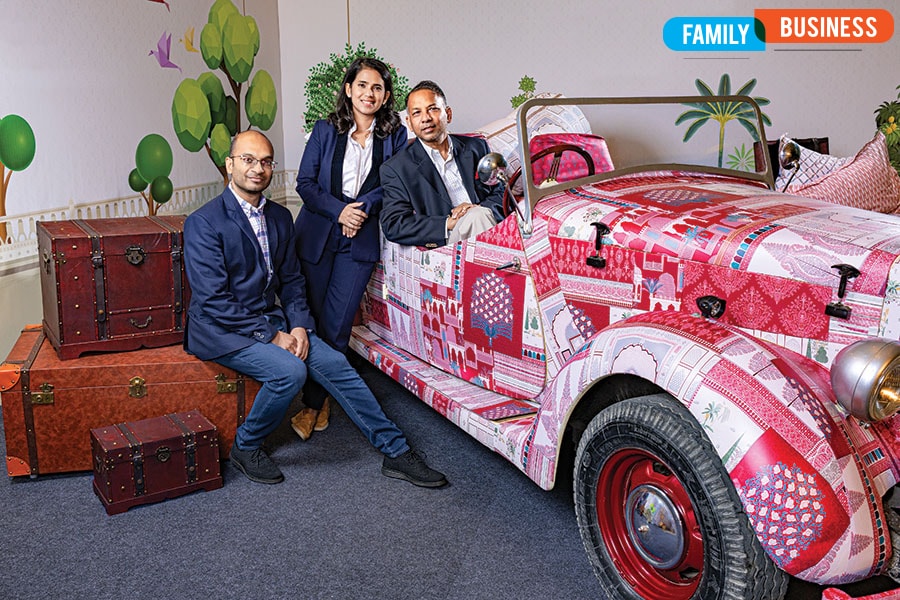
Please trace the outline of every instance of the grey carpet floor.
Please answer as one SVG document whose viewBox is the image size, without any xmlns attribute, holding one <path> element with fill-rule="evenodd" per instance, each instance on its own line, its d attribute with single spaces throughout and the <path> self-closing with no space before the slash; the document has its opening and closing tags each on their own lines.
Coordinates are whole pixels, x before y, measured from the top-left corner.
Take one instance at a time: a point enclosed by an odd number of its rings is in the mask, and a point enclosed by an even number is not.
<svg viewBox="0 0 900 600">
<path fill-rule="evenodd" d="M 286 482 L 272 486 L 251 483 L 226 462 L 222 465 L 225 487 L 132 509 L 121 515 L 107 516 L 92 490 L 90 473 L 11 479 L 0 476 L 0 599 L 118 599 L 143 600 L 208 598 L 285 599 L 587 599 L 603 597 L 580 544 L 568 485 L 549 492 L 542 491 L 513 466 L 469 437 L 372 367 L 361 370 L 390 417 L 405 431 L 413 446 L 427 453 L 429 462 L 447 474 L 451 484 L 440 490 L 423 489 L 380 475 L 380 454 L 368 444 L 340 409 L 334 411 L 330 428 L 301 443 L 286 423 L 270 438 L 271 454 L 285 472 Z M 793 580 L 788 597 L 792 600 L 821 598 L 821 588 Z M 891 587 L 881 579 L 847 589 L 858 594 Z"/>
</svg>

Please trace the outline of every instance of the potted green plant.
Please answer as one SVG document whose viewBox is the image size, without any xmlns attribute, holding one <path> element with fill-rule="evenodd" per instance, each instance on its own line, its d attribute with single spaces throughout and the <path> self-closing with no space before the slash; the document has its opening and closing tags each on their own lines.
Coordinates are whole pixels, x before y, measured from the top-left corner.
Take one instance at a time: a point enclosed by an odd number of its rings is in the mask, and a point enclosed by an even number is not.
<svg viewBox="0 0 900 600">
<path fill-rule="evenodd" d="M 321 62 L 311 68 L 309 76 L 305 84 L 306 106 L 304 121 L 306 131 L 311 132 L 316 121 L 326 118 L 335 108 L 337 95 L 347 69 L 356 58 L 363 57 L 375 58 L 387 64 L 393 81 L 395 110 L 400 111 L 405 110 L 405 100 L 410 88 L 406 77 L 400 76 L 393 65 L 378 55 L 376 49 L 367 49 L 363 41 L 355 48 L 346 43 L 343 54 L 330 54 L 329 59 Z"/>
<path fill-rule="evenodd" d="M 877 127 L 885 136 L 891 164 L 900 174 L 900 92 L 898 92 L 897 99 L 883 102 L 875 112 L 876 117 L 875 119 Z M 900 90 L 900 84 L 896 89 Z"/>
</svg>

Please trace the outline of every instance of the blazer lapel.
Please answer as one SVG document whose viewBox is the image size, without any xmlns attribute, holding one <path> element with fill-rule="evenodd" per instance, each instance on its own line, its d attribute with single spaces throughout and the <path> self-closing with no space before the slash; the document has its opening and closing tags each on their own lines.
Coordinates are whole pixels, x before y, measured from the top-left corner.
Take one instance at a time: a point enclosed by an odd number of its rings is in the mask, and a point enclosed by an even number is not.
<svg viewBox="0 0 900 600">
<path fill-rule="evenodd" d="M 227 193 L 224 199 L 224 204 L 228 215 L 238 226 L 242 233 L 252 241 L 252 245 L 256 250 L 254 259 L 258 266 L 265 270 L 264 260 L 259 242 L 247 217 L 234 194 L 229 187 L 226 189 Z M 271 247 L 272 237 L 270 232 L 270 249 Z M 267 226 L 269 225 L 267 217 Z"/>
<path fill-rule="evenodd" d="M 475 173 L 474 166 L 478 161 L 472 159 L 472 150 L 458 136 L 453 136 L 454 159 L 461 176 L 462 181 L 470 200 L 474 204 L 479 204 L 479 199 L 475 190 Z"/>
</svg>

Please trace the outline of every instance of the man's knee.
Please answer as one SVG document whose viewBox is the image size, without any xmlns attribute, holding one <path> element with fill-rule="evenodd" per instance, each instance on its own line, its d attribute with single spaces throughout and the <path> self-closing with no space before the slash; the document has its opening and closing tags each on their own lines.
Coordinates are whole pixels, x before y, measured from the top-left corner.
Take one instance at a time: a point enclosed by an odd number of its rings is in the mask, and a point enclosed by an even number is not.
<svg viewBox="0 0 900 600">
<path fill-rule="evenodd" d="M 277 375 L 268 382 L 273 389 L 286 394 L 295 395 L 299 392 L 306 380 L 307 376 L 307 368 L 304 362 L 296 357 L 292 357 L 296 360 L 290 360 L 282 361 L 277 371 Z"/>
</svg>

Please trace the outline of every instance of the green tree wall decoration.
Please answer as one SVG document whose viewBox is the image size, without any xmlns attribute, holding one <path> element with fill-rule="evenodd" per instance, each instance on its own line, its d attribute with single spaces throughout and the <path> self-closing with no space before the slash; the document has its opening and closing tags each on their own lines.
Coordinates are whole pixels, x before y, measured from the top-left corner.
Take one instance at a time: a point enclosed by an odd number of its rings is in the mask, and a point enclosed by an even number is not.
<svg viewBox="0 0 900 600">
<path fill-rule="evenodd" d="M 718 149 L 718 168 L 723 166 L 724 137 L 725 127 L 729 121 L 735 120 L 748 131 L 754 141 L 759 141 L 760 137 L 758 132 L 756 115 L 752 108 L 745 103 L 733 102 L 720 102 L 710 101 L 704 102 L 685 103 L 691 110 L 684 112 L 676 119 L 675 124 L 679 125 L 687 121 L 693 121 L 684 134 L 683 142 L 687 142 L 702 126 L 711 121 L 717 122 L 719 126 Z M 729 74 L 725 73 L 721 76 L 717 93 L 713 92 L 709 85 L 698 78 L 694 83 L 702 96 L 726 96 L 732 94 Z M 751 79 L 740 87 L 735 94 L 749 96 L 757 83 L 757 79 Z M 771 103 L 768 99 L 760 97 L 752 97 L 760 107 Z M 762 120 L 765 125 L 771 125 L 771 121 L 766 114 L 762 112 Z"/>
<path fill-rule="evenodd" d="M 209 11 L 208 21 L 200 34 L 200 51 L 207 68 L 223 72 L 231 92 L 226 92 L 219 77 L 213 72 L 205 72 L 195 79 L 185 78 L 175 90 L 171 108 L 174 128 L 179 141 L 185 149 L 194 152 L 205 149 L 227 185 L 225 163 L 232 136 L 243 129 L 241 116 L 242 100 L 249 127 L 253 126 L 266 131 L 273 125 L 277 111 L 277 95 L 271 75 L 266 70 L 258 70 L 250 81 L 260 42 L 260 37 L 255 18 L 241 14 L 231 0 L 215 0 Z M 243 85 L 249 81 L 246 93 L 242 98 Z"/>
<path fill-rule="evenodd" d="M 19 115 L 10 114 L 0 120 L 0 216 L 6 216 L 6 206 L 7 192 L 11 176 L 13 171 L 22 171 L 30 165 L 35 155 L 35 139 L 33 131 L 29 123 Z M 8 233 L 6 223 L 0 223 L 0 244 L 5 243 Z"/>
<path fill-rule="evenodd" d="M 169 201 L 173 193 L 173 185 L 169 177 L 173 163 L 173 154 L 169 144 L 160 134 L 148 134 L 138 144 L 135 155 L 136 168 L 131 171 L 128 178 L 129 185 L 133 191 L 139 192 L 147 204 L 148 208 L 148 214 L 155 215 L 159 204 L 163 204 Z M 149 185 L 149 196 L 146 192 Z"/>
</svg>

